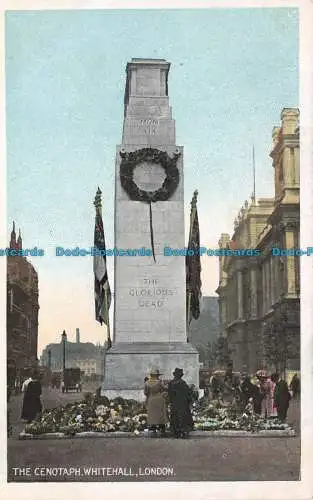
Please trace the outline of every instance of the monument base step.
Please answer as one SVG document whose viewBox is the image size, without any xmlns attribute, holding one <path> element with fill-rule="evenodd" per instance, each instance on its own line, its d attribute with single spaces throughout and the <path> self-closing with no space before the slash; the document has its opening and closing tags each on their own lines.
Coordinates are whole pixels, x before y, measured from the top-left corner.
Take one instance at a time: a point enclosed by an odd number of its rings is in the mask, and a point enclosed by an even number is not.
<svg viewBox="0 0 313 500">
<path fill-rule="evenodd" d="M 152 367 L 157 367 L 161 373 L 161 378 L 166 379 L 172 379 L 172 373 L 176 367 L 182 368 L 184 372 L 184 380 L 189 384 L 194 384 L 198 389 L 199 383 L 199 356 L 198 352 L 191 344 L 179 342 L 173 343 L 156 343 L 118 343 L 112 346 L 110 350 L 106 353 L 105 362 L 105 376 L 101 391 L 101 395 L 113 399 L 119 396 L 128 399 L 134 399 L 140 401 L 144 400 L 143 388 L 144 384 L 144 378 L 149 375 L 149 372 Z"/>
</svg>

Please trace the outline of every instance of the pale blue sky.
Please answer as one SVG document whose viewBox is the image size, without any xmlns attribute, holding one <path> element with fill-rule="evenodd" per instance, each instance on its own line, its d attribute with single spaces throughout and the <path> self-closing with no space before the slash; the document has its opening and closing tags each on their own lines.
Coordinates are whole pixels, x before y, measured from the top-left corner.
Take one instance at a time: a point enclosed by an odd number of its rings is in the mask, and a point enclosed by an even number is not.
<svg viewBox="0 0 313 500">
<path fill-rule="evenodd" d="M 21 228 L 25 247 L 37 246 L 45 249 L 46 257 L 31 259 L 39 273 L 40 299 L 39 348 L 58 339 L 64 327 L 73 339 L 76 327 L 80 327 L 82 340 L 104 341 L 104 330 L 94 321 L 92 260 L 88 257 L 64 258 L 54 257 L 56 245 L 90 247 L 93 242 L 94 216 L 93 200 L 98 184 L 103 192 L 103 212 L 107 247 L 113 247 L 113 206 L 115 155 L 116 147 L 121 141 L 126 63 L 133 57 L 164 58 L 172 63 L 169 78 L 169 96 L 176 122 L 177 144 L 184 146 L 186 225 L 188 231 L 189 203 L 195 188 L 199 190 L 198 206 L 202 246 L 216 246 L 221 231 L 232 233 L 234 219 L 243 203 L 252 193 L 252 145 L 255 144 L 258 197 L 273 195 L 273 171 L 269 157 L 272 126 L 279 125 L 281 109 L 285 107 L 298 107 L 298 15 L 295 9 L 255 9 L 65 11 L 9 12 L 6 17 L 7 152 L 8 212 L 8 236 L 12 219 Z M 217 259 L 208 256 L 203 263 L 203 294 L 213 294 L 218 280 Z M 113 259 L 109 259 L 109 278 L 113 287 Z"/>
</svg>

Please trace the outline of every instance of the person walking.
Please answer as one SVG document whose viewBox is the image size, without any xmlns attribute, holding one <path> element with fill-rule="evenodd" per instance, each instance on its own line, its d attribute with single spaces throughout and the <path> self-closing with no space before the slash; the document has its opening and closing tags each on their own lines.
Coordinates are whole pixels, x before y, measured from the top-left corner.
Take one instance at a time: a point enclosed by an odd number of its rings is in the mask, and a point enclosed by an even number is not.
<svg viewBox="0 0 313 500">
<path fill-rule="evenodd" d="M 160 379 L 161 372 L 156 367 L 150 370 L 150 377 L 144 384 L 144 393 L 146 397 L 147 416 L 147 420 L 149 428 L 152 432 L 152 436 L 155 436 L 158 428 L 163 438 L 165 435 L 166 425 L 168 421 L 166 398 L 166 392 L 164 384 Z"/>
<path fill-rule="evenodd" d="M 35 370 L 32 376 L 25 389 L 22 409 L 21 418 L 23 420 L 25 420 L 29 423 L 36 418 L 36 416 L 42 412 L 42 406 L 40 397 L 42 392 L 41 384 L 39 378 L 39 373 Z"/>
<path fill-rule="evenodd" d="M 285 422 L 287 415 L 289 404 L 291 397 L 289 390 L 288 385 L 286 381 L 281 378 L 277 383 L 275 388 L 274 399 L 275 404 L 277 408 L 277 414 L 278 418 L 281 422 Z"/>
<path fill-rule="evenodd" d="M 186 382 L 182 378 L 184 374 L 182 369 L 176 368 L 173 373 L 174 379 L 169 382 L 168 389 L 168 394 L 170 405 L 170 421 L 171 429 L 175 437 L 180 438 L 186 438 L 193 427 L 193 421 L 190 406 L 192 403 L 192 394 L 190 389 Z"/>
</svg>

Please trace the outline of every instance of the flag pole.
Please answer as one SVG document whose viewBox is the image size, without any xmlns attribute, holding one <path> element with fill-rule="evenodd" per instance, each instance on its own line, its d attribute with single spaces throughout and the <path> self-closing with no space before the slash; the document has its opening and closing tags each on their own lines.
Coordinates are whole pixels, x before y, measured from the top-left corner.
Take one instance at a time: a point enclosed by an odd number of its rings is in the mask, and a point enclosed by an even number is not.
<svg viewBox="0 0 313 500">
<path fill-rule="evenodd" d="M 105 313 L 107 321 L 107 327 L 108 347 L 111 347 L 112 342 L 111 341 L 110 324 L 109 315 L 108 302 L 107 289 L 104 290 L 105 296 Z"/>
<path fill-rule="evenodd" d="M 252 154 L 253 168 L 253 190 L 252 197 L 251 197 L 254 204 L 256 201 L 256 177 L 255 160 L 255 152 L 254 143 L 253 146 Z"/>
<path fill-rule="evenodd" d="M 191 294 L 189 291 L 188 295 L 187 312 L 187 332 L 189 335 L 190 329 L 190 320 L 191 302 Z M 187 336 L 187 343 L 188 341 L 188 334 Z"/>
<path fill-rule="evenodd" d="M 107 337 L 108 347 L 111 347 L 112 342 L 111 341 L 110 326 L 109 317 L 108 296 L 107 292 L 107 288 L 105 288 L 104 291 L 104 301 L 105 317 L 107 321 L 106 325 L 107 327 Z M 98 214 L 102 220 L 102 210 L 101 193 L 102 195 L 100 188 L 98 187 L 94 203 L 94 205 L 96 209 L 96 219 Z"/>
<path fill-rule="evenodd" d="M 190 247 L 191 243 L 192 234 L 196 208 L 198 192 L 199 191 L 195 190 L 192 198 L 191 205 L 190 222 L 189 239 L 188 244 L 188 248 Z M 190 322 L 191 302 L 191 293 L 189 290 L 187 300 L 187 331 L 189 334 L 190 330 Z M 188 340 L 188 335 L 187 337 L 187 342 Z"/>
</svg>

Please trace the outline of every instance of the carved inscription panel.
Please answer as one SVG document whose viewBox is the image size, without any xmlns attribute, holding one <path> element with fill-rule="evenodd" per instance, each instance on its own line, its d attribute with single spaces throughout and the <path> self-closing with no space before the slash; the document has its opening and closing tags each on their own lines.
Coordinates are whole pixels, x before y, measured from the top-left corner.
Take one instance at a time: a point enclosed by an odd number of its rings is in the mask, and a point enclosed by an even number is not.
<svg viewBox="0 0 313 500">
<path fill-rule="evenodd" d="M 156 135 L 158 131 L 160 123 L 158 119 L 150 118 L 144 118 L 140 119 L 128 119 L 127 121 L 127 125 L 130 130 L 134 133 L 141 135 L 141 134 L 150 135 Z"/>
<path fill-rule="evenodd" d="M 167 299 L 177 293 L 177 290 L 165 287 L 160 284 L 158 279 L 151 279 L 145 278 L 142 282 L 142 286 L 138 287 L 129 287 L 129 296 L 134 298 L 137 305 L 141 308 L 159 309 L 165 307 L 167 303 Z"/>
</svg>

